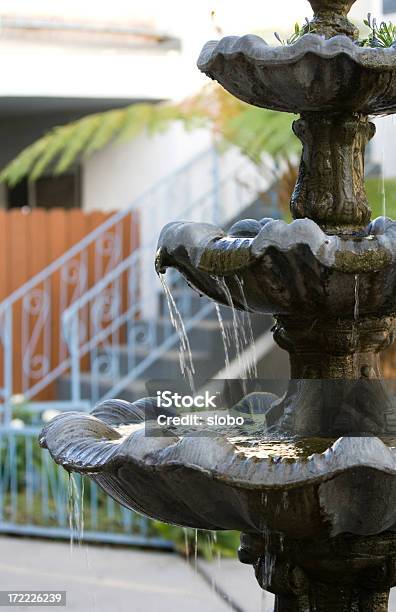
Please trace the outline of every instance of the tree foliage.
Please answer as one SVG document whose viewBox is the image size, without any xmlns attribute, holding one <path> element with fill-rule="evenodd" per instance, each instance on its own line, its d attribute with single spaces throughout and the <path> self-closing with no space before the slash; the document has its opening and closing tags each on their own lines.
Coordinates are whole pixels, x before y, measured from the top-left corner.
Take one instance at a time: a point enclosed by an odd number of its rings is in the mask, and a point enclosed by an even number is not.
<svg viewBox="0 0 396 612">
<path fill-rule="evenodd" d="M 202 127 L 211 127 L 217 141 L 234 144 L 238 147 L 255 162 L 258 164 L 264 151 L 273 156 L 285 156 L 296 149 L 297 141 L 291 131 L 291 116 L 283 113 L 251 107 L 236 99 L 217 85 L 211 84 L 203 89 L 199 94 L 180 103 L 135 104 L 122 108 L 89 115 L 65 125 L 55 127 L 42 137 L 26 148 L 4 168 L 0 176 L 0 180 L 12 186 L 25 177 L 35 180 L 44 174 L 62 174 L 78 161 L 87 158 L 110 143 L 120 142 L 130 140 L 142 133 L 155 134 L 165 130 L 174 122 L 181 122 L 187 130 Z"/>
</svg>

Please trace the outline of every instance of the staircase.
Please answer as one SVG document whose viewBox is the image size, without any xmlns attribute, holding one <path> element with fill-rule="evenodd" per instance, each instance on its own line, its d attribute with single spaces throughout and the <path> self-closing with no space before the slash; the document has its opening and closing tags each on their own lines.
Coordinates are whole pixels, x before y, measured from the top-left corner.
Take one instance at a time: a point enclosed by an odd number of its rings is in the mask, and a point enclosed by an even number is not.
<svg viewBox="0 0 396 612">
<path fill-rule="evenodd" d="M 202 153 L 175 173 L 161 181 L 125 210 L 114 215 L 0 304 L 0 365 L 3 376 L 0 389 L 4 424 L 9 423 L 16 403 L 26 402 L 26 408 L 37 414 L 48 408 L 62 410 L 77 409 L 86 410 L 101 399 L 118 396 L 133 400 L 146 394 L 145 380 L 179 377 L 178 337 L 171 325 L 160 283 L 155 274 L 153 263 L 157 239 L 161 227 L 171 220 L 183 219 L 228 225 L 263 191 L 263 181 L 249 161 L 234 157 L 224 164 L 214 149 Z M 202 380 L 215 375 L 224 363 L 224 352 L 217 317 L 213 303 L 195 296 L 191 290 L 172 274 L 168 280 L 189 336 L 195 368 Z M 256 332 L 261 334 L 270 324 L 270 320 L 262 319 L 252 322 Z M 17 379 L 14 373 L 17 358 L 22 360 L 22 380 Z M 225 327 L 231 326 L 231 312 L 223 308 Z M 60 298 L 54 301 L 55 287 L 60 288 Z M 54 313 L 59 325 L 51 325 Z M 60 330 L 53 339 L 54 329 Z"/>
<path fill-rule="evenodd" d="M 110 349 L 97 349 L 95 357 L 97 365 L 91 360 L 91 369 L 77 373 L 79 381 L 79 401 L 88 401 L 90 405 L 98 401 L 116 396 L 131 401 L 150 395 L 149 387 L 150 381 L 183 381 L 180 365 L 179 339 L 171 325 L 165 297 L 160 294 L 157 299 L 157 317 L 136 321 L 133 326 L 133 341 L 112 345 Z M 192 295 L 188 306 L 189 316 L 183 316 L 191 348 L 195 372 L 194 379 L 197 389 L 208 379 L 214 378 L 225 366 L 225 352 L 218 319 L 213 303 L 206 299 Z M 225 307 L 220 307 L 221 314 L 225 331 L 230 340 L 227 350 L 230 361 L 236 359 L 236 347 L 234 339 L 234 330 L 231 310 Z M 272 317 L 251 316 L 253 336 L 258 337 L 269 331 L 273 321 Z M 73 372 L 59 377 L 57 397 L 67 399 L 73 384 Z M 186 296 L 179 283 L 175 282 L 172 293 L 179 310 L 183 312 L 182 303 Z M 130 362 L 133 353 L 133 363 Z"/>
</svg>

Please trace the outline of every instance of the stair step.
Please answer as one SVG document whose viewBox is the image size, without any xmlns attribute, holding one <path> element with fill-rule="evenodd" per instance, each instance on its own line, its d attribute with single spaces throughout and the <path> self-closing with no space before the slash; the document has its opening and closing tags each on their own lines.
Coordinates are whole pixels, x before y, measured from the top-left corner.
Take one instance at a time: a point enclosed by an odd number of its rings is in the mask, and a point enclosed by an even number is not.
<svg viewBox="0 0 396 612">
<path fill-rule="evenodd" d="M 225 365 L 225 353 L 218 321 L 205 319 L 194 326 L 188 333 L 197 380 L 203 382 L 215 376 Z M 153 380 L 182 380 L 180 369 L 178 341 L 176 344 L 145 369 L 138 378 L 122 392 L 121 397 L 133 401 L 146 394 L 146 381 Z M 115 355 L 117 359 L 121 379 L 131 370 L 128 360 L 129 347 L 123 343 L 115 347 Z M 272 326 L 273 321 L 272 316 L 252 315 L 251 320 L 254 337 L 259 337 Z M 160 318 L 154 323 L 152 332 L 156 334 L 154 345 L 159 347 L 163 340 L 165 328 L 169 331 L 170 321 L 165 318 Z M 64 375 L 58 383 L 58 399 L 66 399 L 70 397 L 71 380 L 69 375 Z M 81 377 L 81 391 L 83 399 L 91 399 L 91 372 L 82 372 Z M 112 379 L 101 374 L 98 383 L 100 396 L 104 395 L 113 385 Z M 136 345 L 136 352 L 138 356 L 137 365 L 149 355 L 151 350 L 149 347 Z M 228 349 L 230 361 L 234 359 L 236 355 L 235 342 L 231 333 L 231 345 Z M 232 321 L 227 321 L 224 325 L 229 332 L 232 330 Z M 145 326 L 150 329 L 150 322 L 140 321 L 143 332 Z"/>
<path fill-rule="evenodd" d="M 180 375 L 180 353 L 177 345 L 174 349 L 170 350 L 163 354 L 145 369 L 141 376 L 146 380 L 151 379 L 172 379 Z M 127 345 L 121 345 L 111 348 L 117 363 L 121 377 L 125 376 L 135 366 L 137 366 L 145 360 L 150 354 L 150 349 L 146 348 L 141 348 L 136 351 L 138 355 L 135 354 L 135 361 L 133 361 L 133 357 Z M 212 366 L 208 362 L 208 352 L 201 350 L 193 350 L 193 359 L 194 367 L 205 375 L 210 373 Z M 106 355 L 105 351 L 98 350 L 98 358 L 101 354 Z"/>
<path fill-rule="evenodd" d="M 145 381 L 139 379 L 129 383 L 118 396 L 122 399 L 125 399 L 132 402 L 147 395 L 147 391 Z M 95 401 L 95 398 L 92 398 L 92 374 L 89 372 L 82 372 L 80 375 L 80 389 L 81 399 L 86 400 L 91 400 Z M 58 396 L 63 397 L 70 397 L 71 379 L 70 375 L 65 375 L 58 380 L 57 387 Z M 100 397 L 106 394 L 113 386 L 114 382 L 111 377 L 100 375 L 100 376 L 97 382 L 97 391 Z"/>
<path fill-rule="evenodd" d="M 191 294 L 188 294 L 188 298 L 185 302 L 186 296 L 186 288 L 172 291 L 172 295 L 179 309 L 183 309 L 178 301 L 184 302 L 187 310 L 188 310 L 189 316 L 192 316 L 199 312 L 207 303 L 212 302 L 206 297 L 202 297 L 188 289 Z M 158 304 L 159 316 L 162 317 L 169 318 L 169 310 L 167 300 L 165 294 L 161 293 L 158 297 Z M 225 306 L 220 306 L 220 311 L 224 321 L 232 320 L 232 309 Z M 217 322 L 217 314 L 215 308 L 213 307 L 212 311 L 205 316 L 209 320 L 215 319 Z"/>
<path fill-rule="evenodd" d="M 196 323 L 194 326 L 194 329 L 209 330 L 213 330 L 215 331 L 219 329 L 219 323 L 217 318 L 215 319 L 205 319 Z M 160 316 L 157 323 L 163 326 L 171 327 L 171 322 L 168 316 Z M 232 328 L 233 323 L 232 319 L 224 322 L 224 326 Z"/>
<path fill-rule="evenodd" d="M 168 351 L 161 357 L 169 361 L 175 361 L 179 362 L 179 350 L 177 348 L 168 350 Z M 142 360 L 150 354 L 150 349 L 142 347 L 137 346 L 134 350 L 136 355 Z M 112 346 L 113 350 L 121 354 L 129 354 L 130 348 L 125 344 L 116 346 Z M 200 351 L 194 349 L 194 359 L 207 359 L 207 352 L 202 350 Z"/>
</svg>

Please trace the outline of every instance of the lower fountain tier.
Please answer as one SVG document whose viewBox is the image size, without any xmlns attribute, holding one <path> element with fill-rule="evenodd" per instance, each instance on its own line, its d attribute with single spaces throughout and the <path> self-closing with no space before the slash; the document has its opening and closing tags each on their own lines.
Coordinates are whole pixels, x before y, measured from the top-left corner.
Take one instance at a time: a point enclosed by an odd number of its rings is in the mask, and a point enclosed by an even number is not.
<svg viewBox="0 0 396 612">
<path fill-rule="evenodd" d="M 233 431 L 232 435 L 213 437 L 186 437 L 170 436 L 150 437 L 145 435 L 144 418 L 148 410 L 153 417 L 156 401 L 148 399 L 132 404 L 118 400 L 106 402 L 93 411 L 92 416 L 79 413 L 61 414 L 45 427 L 41 436 L 41 445 L 48 448 L 54 460 L 68 470 L 88 475 L 112 497 L 126 507 L 165 522 L 200 529 L 231 529 L 259 535 L 265 530 L 276 531 L 293 538 L 327 537 L 347 533 L 366 536 L 396 529 L 396 455 L 395 440 L 372 437 L 344 437 L 337 440 L 293 440 L 265 437 L 265 413 L 273 404 L 275 396 L 261 397 L 261 407 L 249 435 Z"/>
</svg>

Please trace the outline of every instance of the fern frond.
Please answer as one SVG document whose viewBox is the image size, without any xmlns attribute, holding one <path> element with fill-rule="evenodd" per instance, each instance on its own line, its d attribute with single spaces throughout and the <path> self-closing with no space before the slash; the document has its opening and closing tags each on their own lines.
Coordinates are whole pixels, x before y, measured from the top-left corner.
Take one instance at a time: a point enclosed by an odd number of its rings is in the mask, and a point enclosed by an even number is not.
<svg viewBox="0 0 396 612">
<path fill-rule="evenodd" d="M 125 114 L 122 109 L 117 109 L 106 113 L 95 131 L 91 136 L 91 138 L 84 150 L 84 157 L 87 158 L 95 152 L 105 147 L 119 132 L 125 119 Z"/>
<path fill-rule="evenodd" d="M 215 135 L 221 140 L 239 147 L 243 153 L 258 164 L 264 151 L 274 156 L 288 154 L 291 149 L 295 149 L 297 141 L 290 129 L 291 119 L 289 115 L 252 107 L 236 99 L 219 87 L 211 85 L 206 87 L 197 95 L 178 104 L 134 104 L 121 109 L 116 109 L 90 115 L 66 125 L 55 127 L 47 134 L 28 147 L 6 166 L 0 175 L 0 181 L 5 182 L 12 186 L 25 177 L 35 180 L 45 172 L 63 173 L 80 158 L 85 159 L 111 142 L 119 142 L 133 139 L 144 131 L 151 135 L 162 132 L 175 122 L 181 122 L 186 130 L 206 126 L 211 127 Z"/>
<path fill-rule="evenodd" d="M 12 187 L 18 183 L 23 178 L 30 175 L 32 168 L 36 162 L 45 152 L 50 145 L 51 137 L 51 133 L 50 133 L 36 141 L 31 145 L 26 148 L 13 160 L 4 168 L 0 175 L 0 182 L 5 182 Z"/>
<path fill-rule="evenodd" d="M 65 127 L 70 127 L 69 131 L 59 128 L 59 134 L 66 136 L 63 141 L 63 146 L 60 152 L 59 158 L 55 167 L 55 174 L 60 174 L 66 171 L 74 162 L 78 158 L 79 154 L 83 152 L 95 133 L 100 127 L 104 119 L 102 114 L 97 114 L 88 116 Z"/>
</svg>

